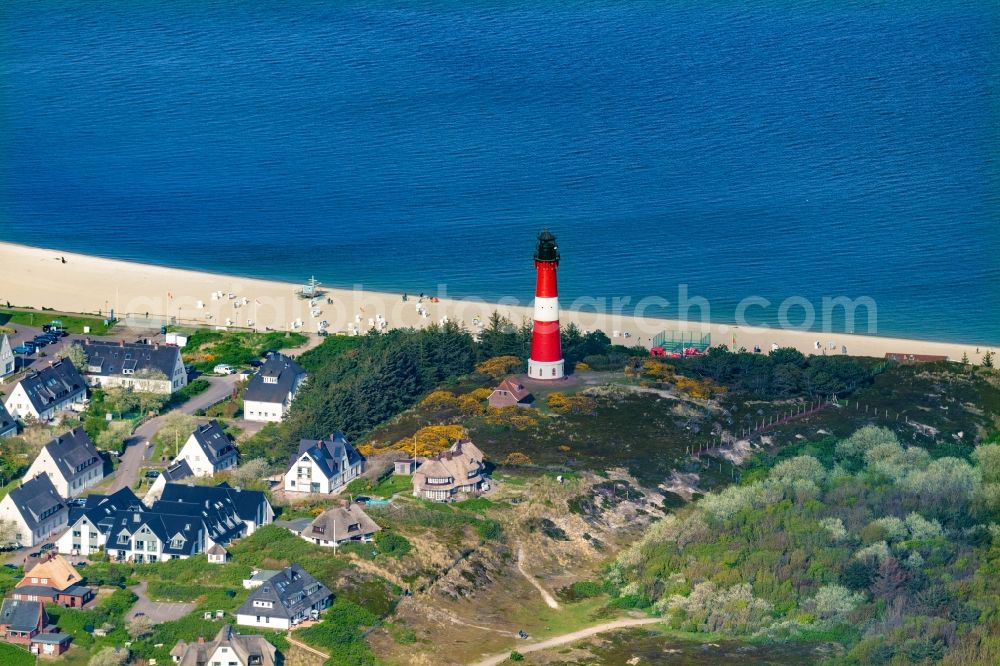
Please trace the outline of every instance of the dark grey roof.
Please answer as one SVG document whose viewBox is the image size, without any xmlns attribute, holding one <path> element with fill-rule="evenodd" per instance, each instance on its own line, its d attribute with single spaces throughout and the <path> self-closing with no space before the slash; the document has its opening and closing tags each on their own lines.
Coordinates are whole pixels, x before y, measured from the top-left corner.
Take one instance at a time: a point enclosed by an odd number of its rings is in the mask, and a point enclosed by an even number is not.
<svg viewBox="0 0 1000 666">
<path fill-rule="evenodd" d="M 70 634 L 62 633 L 42 633 L 35 636 L 31 641 L 35 643 L 48 644 L 52 644 L 56 645 L 68 642 L 73 638 Z"/>
<path fill-rule="evenodd" d="M 0 624 L 7 625 L 11 631 L 32 632 L 39 630 L 39 621 L 42 611 L 41 602 L 10 599 L 5 599 L 0 610 Z"/>
<path fill-rule="evenodd" d="M 208 461 L 214 465 L 220 461 L 233 455 L 236 449 L 218 421 L 213 419 L 212 421 L 199 425 L 192 435 L 203 451 Z"/>
<path fill-rule="evenodd" d="M 305 374 L 304 370 L 290 358 L 280 353 L 273 353 L 249 381 L 245 391 L 244 400 L 271 403 L 283 403 L 288 397 L 298 377 Z"/>
<path fill-rule="evenodd" d="M 84 379 L 70 361 L 65 358 L 57 361 L 39 370 L 30 370 L 20 382 L 36 412 L 41 413 L 86 392 L 86 385 Z"/>
<path fill-rule="evenodd" d="M 32 596 L 56 598 L 59 593 L 57 589 L 51 586 L 43 585 L 23 585 L 17 587 L 11 591 L 11 594 L 26 596 Z"/>
<path fill-rule="evenodd" d="M 45 445 L 44 449 L 51 455 L 61 473 L 66 480 L 70 481 L 83 474 L 95 464 L 100 464 L 101 461 L 97 450 L 87 433 L 81 428 L 76 428 L 55 438 Z"/>
<path fill-rule="evenodd" d="M 161 513 L 154 510 L 144 511 L 133 509 L 117 513 L 107 535 L 107 549 L 131 550 L 131 537 L 128 544 L 119 544 L 119 535 L 125 532 L 132 536 L 145 526 L 163 543 L 162 554 L 188 556 L 197 554 L 201 541 L 198 537 L 199 531 L 207 531 L 204 520 L 200 516 L 196 517 Z M 177 535 L 184 537 L 179 547 L 175 547 L 172 540 Z"/>
<path fill-rule="evenodd" d="M 202 521 L 207 529 L 207 534 L 214 542 L 227 543 L 243 535 L 246 531 L 246 526 L 237 513 L 231 503 L 216 502 L 212 503 L 198 504 L 179 502 L 167 502 L 161 500 L 154 502 L 150 512 L 178 516 L 185 516 Z"/>
<path fill-rule="evenodd" d="M 62 498 L 58 494 L 50 478 L 46 474 L 41 474 L 29 480 L 18 487 L 10 491 L 9 495 L 28 527 L 33 530 L 46 518 L 66 508 Z"/>
<path fill-rule="evenodd" d="M 81 345 L 87 356 L 86 375 L 109 376 L 130 375 L 143 371 L 156 371 L 162 373 L 168 378 L 172 378 L 179 362 L 180 352 L 179 347 L 166 345 L 87 340 Z"/>
<path fill-rule="evenodd" d="M 86 516 L 95 527 L 105 535 L 112 524 L 117 513 L 128 509 L 145 510 L 145 506 L 129 487 L 125 487 L 110 495 L 94 494 L 87 496 L 85 507 L 70 507 L 69 525 L 75 524 L 81 516 Z"/>
<path fill-rule="evenodd" d="M 161 475 L 166 482 L 179 481 L 193 476 L 193 472 L 190 467 L 186 459 L 182 460 L 171 465 L 164 470 Z"/>
<path fill-rule="evenodd" d="M 308 454 L 320 468 L 326 477 L 330 478 L 343 471 L 341 468 L 345 454 L 347 458 L 346 468 L 349 468 L 364 459 L 342 433 L 338 432 L 331 435 L 328 440 L 316 440 L 302 439 L 297 454 L 293 457 L 290 466 L 295 464 L 304 454 Z"/>
<path fill-rule="evenodd" d="M 297 564 L 293 564 L 251 591 L 247 599 L 236 612 L 237 614 L 286 618 L 291 618 L 308 613 L 312 606 L 332 596 L 330 590 Z M 254 606 L 254 600 L 272 602 L 273 608 L 263 608 Z"/>
<path fill-rule="evenodd" d="M 0 404 L 0 438 L 8 434 L 15 434 L 17 430 L 17 426 L 16 422 L 6 409 L 1 401 Z"/>
<path fill-rule="evenodd" d="M 261 508 L 267 505 L 268 501 L 264 492 L 234 488 L 223 482 L 216 486 L 198 486 L 185 484 L 169 483 L 165 485 L 159 501 L 164 502 L 178 502 L 202 506 L 206 504 L 212 505 L 216 503 L 232 506 L 241 520 L 257 522 L 262 518 Z"/>
</svg>

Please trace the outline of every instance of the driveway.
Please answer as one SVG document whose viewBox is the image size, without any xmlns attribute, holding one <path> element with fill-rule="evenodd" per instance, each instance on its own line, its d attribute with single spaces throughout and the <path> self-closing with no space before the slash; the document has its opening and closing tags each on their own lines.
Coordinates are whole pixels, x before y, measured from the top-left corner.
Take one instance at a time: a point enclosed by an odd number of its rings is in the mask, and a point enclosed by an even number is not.
<svg viewBox="0 0 1000 666">
<path fill-rule="evenodd" d="M 200 377 L 210 382 L 211 386 L 201 393 L 195 396 L 179 408 L 183 413 L 192 414 L 199 410 L 205 409 L 224 400 L 230 396 L 239 380 L 237 374 L 219 377 L 211 376 Z"/>
<path fill-rule="evenodd" d="M 143 422 L 126 442 L 126 447 L 120 459 L 120 463 L 109 491 L 110 494 L 125 487 L 131 487 L 138 481 L 140 469 L 148 464 L 154 448 L 149 442 L 162 426 L 165 414 Z M 206 391 L 196 396 L 174 411 L 190 414 L 210 406 L 228 397 L 239 379 L 235 375 L 220 377 L 204 377 L 212 384 Z"/>
<path fill-rule="evenodd" d="M 126 616 L 126 620 L 131 620 L 139 614 L 144 614 L 155 624 L 173 621 L 185 616 L 194 610 L 196 604 L 188 603 L 151 601 L 146 594 L 147 583 L 143 582 L 129 589 L 136 593 L 138 599 Z"/>
</svg>

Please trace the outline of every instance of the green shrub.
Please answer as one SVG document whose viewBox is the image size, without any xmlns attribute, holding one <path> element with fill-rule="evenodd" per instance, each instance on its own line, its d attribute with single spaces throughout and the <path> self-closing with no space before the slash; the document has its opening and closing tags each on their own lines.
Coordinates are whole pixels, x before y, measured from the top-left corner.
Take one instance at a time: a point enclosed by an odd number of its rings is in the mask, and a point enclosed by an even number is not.
<svg viewBox="0 0 1000 666">
<path fill-rule="evenodd" d="M 411 549 L 411 544 L 406 538 L 399 534 L 388 530 L 381 530 L 375 534 L 374 540 L 380 552 L 384 555 L 398 559 L 409 553 Z"/>
</svg>

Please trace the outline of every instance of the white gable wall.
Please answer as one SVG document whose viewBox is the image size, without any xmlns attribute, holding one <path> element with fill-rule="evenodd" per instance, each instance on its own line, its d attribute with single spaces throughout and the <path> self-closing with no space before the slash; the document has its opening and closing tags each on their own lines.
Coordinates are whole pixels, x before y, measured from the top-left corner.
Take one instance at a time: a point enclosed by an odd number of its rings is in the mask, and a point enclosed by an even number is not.
<svg viewBox="0 0 1000 666">
<path fill-rule="evenodd" d="M 9 494 L 0 501 L 0 520 L 7 520 L 12 521 L 18 526 L 16 540 L 25 547 L 31 547 L 44 541 L 52 534 L 66 528 L 68 521 L 68 510 L 64 507 L 59 511 L 45 519 L 36 529 L 31 530 Z"/>
<path fill-rule="evenodd" d="M 56 544 L 58 552 L 64 554 L 74 554 L 84 556 L 89 556 L 105 546 L 105 537 L 91 521 L 86 516 L 82 516 L 73 524 L 57 539 Z"/>
</svg>

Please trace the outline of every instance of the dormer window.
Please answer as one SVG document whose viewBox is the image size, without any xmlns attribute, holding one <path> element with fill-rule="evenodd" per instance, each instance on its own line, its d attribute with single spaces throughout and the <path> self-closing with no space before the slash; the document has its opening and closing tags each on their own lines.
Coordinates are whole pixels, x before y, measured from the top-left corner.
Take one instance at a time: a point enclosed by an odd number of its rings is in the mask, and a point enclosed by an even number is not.
<svg viewBox="0 0 1000 666">
<path fill-rule="evenodd" d="M 263 383 L 272 384 L 278 384 L 278 376 L 274 375 L 264 375 L 263 378 Z"/>
<path fill-rule="evenodd" d="M 430 485 L 444 485 L 448 484 L 452 481 L 452 477 L 429 477 L 426 482 Z"/>
</svg>

